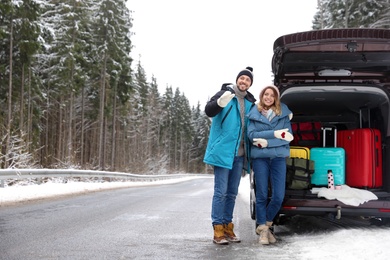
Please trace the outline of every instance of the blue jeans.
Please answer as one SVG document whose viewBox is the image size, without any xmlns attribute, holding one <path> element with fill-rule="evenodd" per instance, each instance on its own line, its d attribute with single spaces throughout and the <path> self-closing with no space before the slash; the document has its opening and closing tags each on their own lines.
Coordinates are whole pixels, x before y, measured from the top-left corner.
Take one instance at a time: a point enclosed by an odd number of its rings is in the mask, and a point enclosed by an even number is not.
<svg viewBox="0 0 390 260">
<path fill-rule="evenodd" d="M 238 193 L 238 189 L 241 178 L 241 175 L 243 168 L 244 157 L 235 157 L 232 170 L 223 167 L 214 166 L 214 193 L 212 202 L 212 206 L 211 217 L 213 225 L 222 224 L 227 224 L 232 222 L 235 203 L 236 198 Z"/>
<path fill-rule="evenodd" d="M 283 157 L 277 157 L 275 158 L 261 158 L 253 159 L 252 162 L 256 187 L 256 222 L 260 225 L 265 224 L 267 221 L 272 222 L 282 205 L 285 193 L 286 169 L 286 159 Z M 268 197 L 269 191 L 269 183 L 270 182 L 272 192 L 270 202 Z"/>
</svg>

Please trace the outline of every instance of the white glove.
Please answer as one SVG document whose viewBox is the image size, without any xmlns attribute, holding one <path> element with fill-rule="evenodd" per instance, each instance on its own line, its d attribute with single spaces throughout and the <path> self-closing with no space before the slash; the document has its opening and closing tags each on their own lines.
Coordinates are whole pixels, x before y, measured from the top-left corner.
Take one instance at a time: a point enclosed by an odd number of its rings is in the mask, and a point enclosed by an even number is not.
<svg viewBox="0 0 390 260">
<path fill-rule="evenodd" d="M 236 94 L 233 94 L 229 91 L 225 91 L 221 97 L 217 100 L 217 104 L 221 107 L 225 107 L 231 100 L 235 95 Z"/>
<path fill-rule="evenodd" d="M 253 141 L 253 145 L 258 147 L 261 148 L 266 148 L 268 145 L 268 143 L 266 139 L 260 138 L 254 138 Z"/>
<path fill-rule="evenodd" d="M 274 136 L 277 138 L 291 142 L 289 141 L 292 141 L 294 139 L 292 134 L 287 131 L 289 131 L 287 127 L 286 129 L 283 129 L 274 131 Z"/>
</svg>

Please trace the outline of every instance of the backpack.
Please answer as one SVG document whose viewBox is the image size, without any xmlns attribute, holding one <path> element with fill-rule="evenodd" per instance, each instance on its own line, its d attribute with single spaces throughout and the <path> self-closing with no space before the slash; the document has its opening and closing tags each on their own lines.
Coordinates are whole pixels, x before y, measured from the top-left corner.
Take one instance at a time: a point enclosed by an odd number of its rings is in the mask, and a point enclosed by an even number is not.
<svg viewBox="0 0 390 260">
<path fill-rule="evenodd" d="M 310 189 L 311 187 L 311 177 L 314 172 L 314 161 L 312 160 L 300 158 L 292 158 L 288 157 L 286 160 L 287 169 L 286 174 L 286 188 L 291 189 L 297 190 Z"/>
<path fill-rule="evenodd" d="M 321 127 L 321 123 L 319 122 L 291 122 L 291 126 L 294 138 L 295 139 L 290 142 L 290 145 L 297 146 L 315 147 L 320 146 L 322 145 L 321 140 L 321 134 L 322 132 Z"/>
</svg>

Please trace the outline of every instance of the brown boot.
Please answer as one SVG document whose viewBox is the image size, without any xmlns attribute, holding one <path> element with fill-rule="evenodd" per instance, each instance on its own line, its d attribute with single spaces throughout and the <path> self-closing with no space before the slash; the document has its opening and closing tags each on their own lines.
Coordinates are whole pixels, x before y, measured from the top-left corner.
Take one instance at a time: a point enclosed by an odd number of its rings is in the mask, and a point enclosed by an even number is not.
<svg viewBox="0 0 390 260">
<path fill-rule="evenodd" d="M 264 224 L 260 225 L 256 228 L 256 233 L 261 236 L 259 238 L 259 243 L 264 245 L 268 245 L 269 243 L 268 235 L 269 231 L 269 227 L 267 225 Z"/>
<path fill-rule="evenodd" d="M 277 241 L 274 234 L 272 229 L 271 228 L 271 227 L 273 223 L 274 222 L 271 222 L 267 221 L 266 224 L 269 228 L 268 237 L 269 243 L 275 243 Z"/>
<path fill-rule="evenodd" d="M 213 242 L 219 245 L 225 245 L 230 243 L 228 242 L 230 241 L 226 240 L 224 233 L 224 227 L 221 223 L 220 225 L 215 225 L 213 226 L 214 230 L 214 237 Z"/>
<path fill-rule="evenodd" d="M 230 242 L 237 243 L 241 242 L 241 241 L 235 234 L 233 230 L 234 226 L 233 222 L 228 224 L 224 224 L 224 234 L 226 239 Z"/>
</svg>

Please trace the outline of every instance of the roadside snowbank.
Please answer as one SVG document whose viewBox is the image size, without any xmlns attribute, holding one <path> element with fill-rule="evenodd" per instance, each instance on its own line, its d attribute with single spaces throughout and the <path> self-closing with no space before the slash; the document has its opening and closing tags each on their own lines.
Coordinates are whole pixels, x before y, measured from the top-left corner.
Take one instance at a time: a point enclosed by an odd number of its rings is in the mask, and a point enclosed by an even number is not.
<svg viewBox="0 0 390 260">
<path fill-rule="evenodd" d="M 50 180 L 48 182 L 41 184 L 34 184 L 22 182 L 13 186 L 9 186 L 4 188 L 0 188 L 0 206 L 3 206 L 16 203 L 54 197 L 79 194 L 103 190 L 131 187 L 143 186 L 147 186 L 176 183 L 202 177 L 190 176 L 176 179 L 153 181 L 146 181 L 134 182 L 130 181 L 116 182 L 87 182 L 73 181 L 69 180 L 65 183 L 62 181 L 58 182 L 58 179 Z"/>
</svg>

